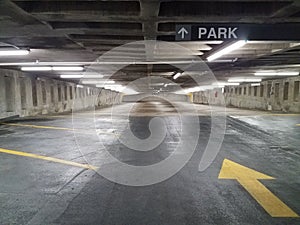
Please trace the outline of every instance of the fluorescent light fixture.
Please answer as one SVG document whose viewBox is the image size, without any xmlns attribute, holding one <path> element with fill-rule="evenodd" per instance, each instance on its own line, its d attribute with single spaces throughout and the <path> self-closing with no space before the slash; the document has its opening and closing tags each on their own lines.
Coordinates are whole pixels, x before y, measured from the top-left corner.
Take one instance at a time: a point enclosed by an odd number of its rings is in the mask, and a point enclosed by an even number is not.
<svg viewBox="0 0 300 225">
<path fill-rule="evenodd" d="M 227 47 L 226 47 L 223 49 L 213 54 L 207 58 L 207 61 L 210 62 L 227 54 L 243 46 L 247 43 L 247 40 L 241 40 L 239 41 L 238 41 Z"/>
<path fill-rule="evenodd" d="M 215 82 L 211 84 L 211 86 L 216 87 L 224 87 L 226 83 L 227 85 L 227 82 L 226 82 Z"/>
<path fill-rule="evenodd" d="M 233 63 L 237 61 L 237 58 L 233 58 L 235 59 L 221 59 L 215 60 L 212 62 L 217 63 Z"/>
<path fill-rule="evenodd" d="M 169 84 L 164 84 L 164 87 L 167 87 L 168 85 Z"/>
<path fill-rule="evenodd" d="M 222 41 L 203 41 L 203 44 L 221 44 L 224 42 Z"/>
<path fill-rule="evenodd" d="M 52 69 L 54 71 L 82 71 L 84 68 L 80 66 L 74 66 L 72 67 L 68 66 L 53 66 Z"/>
<path fill-rule="evenodd" d="M 149 86 L 163 86 L 165 84 L 163 83 L 150 83 Z"/>
<path fill-rule="evenodd" d="M 184 91 L 185 93 L 189 93 L 201 91 L 210 90 L 217 88 L 224 88 L 225 86 L 238 85 L 239 85 L 239 83 L 235 83 L 219 82 L 215 82 L 210 85 L 200 85 L 202 86 L 186 89 Z"/>
<path fill-rule="evenodd" d="M 27 55 L 31 52 L 28 50 L 16 49 L 13 49 L 9 50 L 0 50 L 0 56 L 18 56 Z"/>
<path fill-rule="evenodd" d="M 76 79 L 83 78 L 84 75 L 60 75 L 60 78 L 69 79 Z"/>
<path fill-rule="evenodd" d="M 233 83 L 228 83 L 224 85 L 226 86 L 239 86 L 241 84 L 237 82 L 231 82 Z"/>
<path fill-rule="evenodd" d="M 245 82 L 260 82 L 263 80 L 260 78 L 229 78 L 228 81 L 229 83 L 234 82 L 242 83 Z"/>
<path fill-rule="evenodd" d="M 213 85 L 211 86 L 217 86 L 221 87 L 228 86 L 237 86 L 241 84 L 237 82 L 230 83 L 226 82 L 215 82 L 211 84 Z"/>
<path fill-rule="evenodd" d="M 175 80 L 182 75 L 182 73 L 178 73 L 180 72 L 176 73 L 173 77 L 174 81 Z"/>
<path fill-rule="evenodd" d="M 191 93 L 200 91 L 202 89 L 199 87 L 192 87 L 194 88 L 189 88 L 184 90 L 185 93 Z"/>
<path fill-rule="evenodd" d="M 113 87 L 119 87 L 123 85 L 118 84 L 97 84 L 96 87 L 108 88 Z"/>
<path fill-rule="evenodd" d="M 279 71 L 281 72 L 277 71 L 259 71 L 257 72 L 253 75 L 258 76 L 298 76 L 299 74 L 299 72 L 293 71 Z"/>
<path fill-rule="evenodd" d="M 73 67 L 68 66 L 66 67 L 59 67 L 53 66 L 55 67 L 47 66 L 31 66 L 29 67 L 21 67 L 21 70 L 24 71 L 53 71 L 51 70 L 56 71 L 81 71 L 85 68 L 79 66 Z"/>
<path fill-rule="evenodd" d="M 117 84 L 115 85 L 105 85 L 104 88 L 107 89 L 119 92 L 121 92 L 125 87 L 121 85 Z"/>
<path fill-rule="evenodd" d="M 205 86 L 200 86 L 200 90 L 203 91 L 213 89 L 217 87 L 213 85 L 203 85 Z"/>
<path fill-rule="evenodd" d="M 84 86 L 82 85 L 76 85 L 77 88 L 84 88 Z"/>
<path fill-rule="evenodd" d="M 129 95 L 138 94 L 139 92 L 134 91 L 136 90 L 125 88 L 127 89 L 123 89 L 122 92 L 123 93 L 127 95 Z"/>
<path fill-rule="evenodd" d="M 113 84 L 116 82 L 112 80 L 102 80 L 98 79 L 100 80 L 82 80 L 81 82 L 84 84 L 102 84 L 104 85 L 109 84 Z"/>
<path fill-rule="evenodd" d="M 92 74 L 93 75 L 85 74 L 63 74 L 59 76 L 61 77 L 59 78 L 72 79 L 80 79 L 78 78 L 87 79 L 93 79 L 101 78 L 105 77 L 102 75 L 98 75 Z"/>
<path fill-rule="evenodd" d="M 102 78 L 105 76 L 103 75 L 102 75 L 98 74 L 100 75 L 94 74 L 84 74 L 83 77 L 83 79 L 93 79 Z"/>
<path fill-rule="evenodd" d="M 192 54 L 195 55 L 200 55 L 198 56 L 205 54 L 203 52 L 199 51 Z"/>
<path fill-rule="evenodd" d="M 260 86 L 260 83 L 252 83 L 251 86 Z"/>
<path fill-rule="evenodd" d="M 122 87 L 122 85 L 105 85 L 104 88 L 113 88 Z"/>
<path fill-rule="evenodd" d="M 37 66 L 33 67 L 21 67 L 21 70 L 24 71 L 50 71 L 53 69 L 49 66 L 42 66 L 38 67 L 40 66 Z"/>
</svg>

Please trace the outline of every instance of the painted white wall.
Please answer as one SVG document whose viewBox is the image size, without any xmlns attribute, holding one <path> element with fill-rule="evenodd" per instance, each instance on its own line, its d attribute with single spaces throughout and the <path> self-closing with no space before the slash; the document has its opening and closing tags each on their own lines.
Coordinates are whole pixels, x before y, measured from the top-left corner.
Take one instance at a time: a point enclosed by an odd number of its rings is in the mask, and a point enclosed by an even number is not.
<svg viewBox="0 0 300 225">
<path fill-rule="evenodd" d="M 61 81 L 42 77 L 38 79 L 30 74 L 26 74 L 22 72 L 11 70 L 0 70 L 0 119 L 12 116 L 30 116 L 34 115 L 67 112 L 73 110 L 80 110 L 94 107 L 98 107 L 121 103 L 122 96 L 118 93 L 113 91 L 96 88 L 87 87 L 81 88 L 77 88 L 75 83 Z M 36 107 L 33 103 L 34 98 L 32 89 L 34 84 L 36 85 L 37 95 L 37 104 Z M 58 98 L 58 88 L 61 87 L 61 99 Z M 45 94 L 46 102 L 43 101 L 43 92 Z M 53 88 L 53 98 L 51 92 L 51 88 Z M 13 104 L 13 110 L 10 109 Z M 9 84 L 9 88 L 5 87 Z M 65 86 L 67 88 L 65 94 Z M 20 97 L 22 93 L 24 97 Z M 71 96 L 71 91 L 72 93 L 72 99 Z"/>
<path fill-rule="evenodd" d="M 238 86 L 231 86 L 225 88 L 225 93 L 222 93 L 222 89 L 216 89 L 198 92 L 193 94 L 193 99 L 194 103 L 217 105 L 221 105 L 222 98 L 225 98 L 226 106 L 231 106 L 235 107 L 251 109 L 268 110 L 288 112 L 300 112 L 300 95 L 299 90 L 296 90 L 295 83 L 300 81 L 300 77 L 299 76 L 295 77 L 291 77 L 282 79 L 278 79 L 266 81 L 261 82 L 261 86 L 256 87 L 257 89 L 257 93 L 255 97 L 254 92 L 255 87 L 253 87 L 249 84 L 242 85 Z M 284 86 L 287 82 L 289 86 L 288 91 L 288 99 L 284 101 Z M 278 85 L 278 92 L 274 90 L 276 85 Z M 267 89 L 269 84 L 271 88 L 271 91 Z M 262 88 L 263 90 L 263 96 L 260 95 Z M 298 95 L 297 99 L 294 97 Z M 298 94 L 294 93 L 298 91 Z"/>
</svg>

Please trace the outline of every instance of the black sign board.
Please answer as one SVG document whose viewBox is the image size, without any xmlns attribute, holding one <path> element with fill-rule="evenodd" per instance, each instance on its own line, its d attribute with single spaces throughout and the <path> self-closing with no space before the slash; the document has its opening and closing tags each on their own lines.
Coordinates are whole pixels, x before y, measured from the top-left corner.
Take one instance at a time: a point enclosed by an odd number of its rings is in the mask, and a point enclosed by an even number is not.
<svg viewBox="0 0 300 225">
<path fill-rule="evenodd" d="M 176 41 L 197 41 L 201 40 L 205 41 L 222 40 L 266 40 L 264 41 L 270 40 L 279 41 L 277 40 L 288 41 L 295 41 L 300 40 L 300 23 L 288 23 L 286 24 L 186 24 L 176 25 Z"/>
</svg>

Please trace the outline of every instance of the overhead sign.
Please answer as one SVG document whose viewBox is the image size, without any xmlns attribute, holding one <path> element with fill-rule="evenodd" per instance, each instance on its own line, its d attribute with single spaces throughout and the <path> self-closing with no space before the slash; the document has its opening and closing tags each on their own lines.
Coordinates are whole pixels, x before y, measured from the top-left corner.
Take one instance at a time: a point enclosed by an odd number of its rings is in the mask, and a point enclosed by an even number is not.
<svg viewBox="0 0 300 225">
<path fill-rule="evenodd" d="M 281 40 L 285 41 L 292 40 L 300 40 L 300 23 L 296 23 L 292 24 L 182 24 L 176 25 L 176 41 L 197 41 L 202 40 L 206 41 L 211 40 L 267 40 Z"/>
<path fill-rule="evenodd" d="M 181 27 L 180 26 L 177 32 L 177 34 L 181 40 L 191 40 L 191 25 L 185 25 Z"/>
</svg>

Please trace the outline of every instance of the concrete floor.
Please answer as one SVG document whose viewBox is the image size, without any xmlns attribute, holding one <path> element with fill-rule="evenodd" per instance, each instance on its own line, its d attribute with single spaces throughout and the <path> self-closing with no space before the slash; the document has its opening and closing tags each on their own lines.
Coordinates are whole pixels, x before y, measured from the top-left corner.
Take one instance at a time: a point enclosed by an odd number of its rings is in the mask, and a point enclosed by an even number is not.
<svg viewBox="0 0 300 225">
<path fill-rule="evenodd" d="M 94 165 L 93 150 L 97 142 L 94 138 L 95 128 L 90 122 L 95 120 L 96 129 L 104 144 L 112 155 L 122 161 L 134 165 L 146 165 L 158 162 L 168 157 L 178 141 L 178 130 L 181 124 L 173 107 L 164 103 L 142 102 L 135 105 L 129 103 L 115 106 L 113 110 L 114 127 L 111 123 L 111 108 L 87 112 L 81 112 L 56 116 L 42 116 L 7 121 L 0 125 L 0 192 L 0 224 L 24 224 L 51 225 L 64 224 L 139 225 L 143 224 L 152 225 L 190 225 L 194 224 L 209 225 L 281 225 L 300 224 L 300 218 L 274 218 L 235 180 L 218 179 L 223 160 L 228 159 L 277 179 L 274 180 L 260 180 L 261 183 L 296 213 L 300 214 L 300 154 L 299 149 L 300 115 L 290 114 L 278 114 L 229 108 L 227 112 L 227 126 L 224 140 L 219 153 L 209 168 L 203 172 L 198 172 L 198 165 L 208 140 L 211 127 L 211 112 L 217 113 L 222 111 L 222 108 L 196 105 L 197 115 L 188 109 L 193 106 L 186 103 L 178 103 L 184 110 L 182 117 L 198 116 L 200 124 L 200 135 L 196 151 L 190 160 L 177 174 L 162 182 L 149 186 L 135 187 L 116 184 L 102 177 L 87 166 L 87 162 Z M 120 126 L 126 122 L 126 112 L 131 111 L 130 123 L 133 133 L 140 138 L 149 137 L 148 123 L 153 116 L 161 116 L 167 126 L 167 134 L 163 142 L 154 151 L 139 153 L 124 147 L 117 139 Z M 87 148 L 82 150 L 77 147 Z M 90 152 L 84 151 L 91 148 Z M 52 158 L 42 158 L 47 156 Z"/>
</svg>

